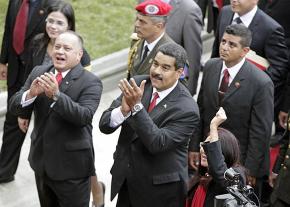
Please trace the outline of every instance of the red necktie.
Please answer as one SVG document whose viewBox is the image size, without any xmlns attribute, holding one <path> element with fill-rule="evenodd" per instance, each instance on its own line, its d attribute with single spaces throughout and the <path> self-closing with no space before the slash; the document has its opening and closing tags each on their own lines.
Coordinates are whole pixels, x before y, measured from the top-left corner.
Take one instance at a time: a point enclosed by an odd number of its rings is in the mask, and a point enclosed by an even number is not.
<svg viewBox="0 0 290 207">
<path fill-rule="evenodd" d="M 222 79 L 218 93 L 219 95 L 219 102 L 220 106 L 224 97 L 224 95 L 228 88 L 229 80 L 229 76 L 230 78 L 229 74 L 228 69 L 225 69 L 223 73 L 224 73 L 223 79 Z"/>
<path fill-rule="evenodd" d="M 218 7 L 219 11 L 220 11 L 223 6 L 223 0 L 216 0 L 216 3 Z"/>
<path fill-rule="evenodd" d="M 148 111 L 150 113 L 156 105 L 157 100 L 159 97 L 158 93 L 156 92 L 153 94 L 154 96 L 149 106 Z"/>
<path fill-rule="evenodd" d="M 63 77 L 62 78 L 62 73 L 60 72 L 58 72 L 56 76 L 56 79 L 58 83 L 58 85 L 60 85 L 62 81 Z"/>
<path fill-rule="evenodd" d="M 220 85 L 219 91 L 226 93 L 225 92 L 227 91 L 229 82 L 229 76 L 230 78 L 228 70 L 229 69 L 225 69 L 223 73 L 224 73 L 224 75 Z"/>
<path fill-rule="evenodd" d="M 28 0 L 23 0 L 17 15 L 14 27 L 13 36 L 13 47 L 18 55 L 24 50 L 24 43 L 27 25 L 28 23 L 29 5 L 29 4 Z"/>
</svg>

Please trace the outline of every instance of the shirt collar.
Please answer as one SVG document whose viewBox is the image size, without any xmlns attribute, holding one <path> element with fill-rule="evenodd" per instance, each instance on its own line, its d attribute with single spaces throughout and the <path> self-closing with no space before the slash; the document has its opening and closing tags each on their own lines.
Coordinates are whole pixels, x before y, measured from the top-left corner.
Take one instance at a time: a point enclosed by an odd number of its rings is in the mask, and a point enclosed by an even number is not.
<svg viewBox="0 0 290 207">
<path fill-rule="evenodd" d="M 232 80 L 233 80 L 243 65 L 245 61 L 245 59 L 244 57 L 241 61 L 232 67 L 228 67 L 226 66 L 224 60 L 223 63 L 221 74 L 223 74 L 225 69 L 228 69 L 229 74 Z"/>
<path fill-rule="evenodd" d="M 62 76 L 62 78 L 66 78 L 64 77 L 69 73 L 70 69 L 68 70 L 67 70 L 63 72 L 61 72 Z M 54 75 L 56 76 L 58 72 L 55 68 Z"/>
<path fill-rule="evenodd" d="M 241 16 L 238 15 L 238 13 L 235 13 L 233 17 L 233 21 L 234 20 L 238 17 L 240 17 L 241 20 L 246 27 L 248 27 L 252 21 L 256 13 L 258 8 L 257 6 L 258 5 L 254 6 L 254 8 L 247 13 Z"/>
<path fill-rule="evenodd" d="M 178 79 L 173 86 L 165 90 L 161 91 L 157 91 L 156 87 L 155 89 L 154 87 L 153 90 L 152 94 L 154 94 L 156 92 L 158 93 L 159 97 L 157 100 L 157 102 L 159 102 L 165 98 L 172 90 L 173 92 L 173 89 L 177 86 L 178 82 Z"/>
<path fill-rule="evenodd" d="M 152 51 L 155 46 L 164 35 L 166 33 L 163 32 L 158 38 L 151 43 L 149 44 L 145 39 L 144 46 L 145 48 L 146 44 L 149 50 L 149 52 Z"/>
</svg>

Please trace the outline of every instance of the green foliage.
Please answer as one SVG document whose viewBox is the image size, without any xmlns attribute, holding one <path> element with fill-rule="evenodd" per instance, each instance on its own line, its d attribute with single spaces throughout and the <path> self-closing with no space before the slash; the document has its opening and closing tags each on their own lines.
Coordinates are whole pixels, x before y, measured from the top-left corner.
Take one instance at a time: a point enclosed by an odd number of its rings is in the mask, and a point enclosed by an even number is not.
<svg viewBox="0 0 290 207">
<path fill-rule="evenodd" d="M 76 30 L 83 38 L 85 43 L 85 47 L 89 53 L 92 59 L 94 59 L 111 53 L 120 50 L 129 46 L 130 42 L 129 38 L 133 30 L 133 27 L 135 15 L 134 7 L 137 1 L 135 0 L 70 0 L 75 10 L 76 22 Z M 2 39 L 8 0 L 0 0 L 0 43 L 1 45 Z"/>
</svg>

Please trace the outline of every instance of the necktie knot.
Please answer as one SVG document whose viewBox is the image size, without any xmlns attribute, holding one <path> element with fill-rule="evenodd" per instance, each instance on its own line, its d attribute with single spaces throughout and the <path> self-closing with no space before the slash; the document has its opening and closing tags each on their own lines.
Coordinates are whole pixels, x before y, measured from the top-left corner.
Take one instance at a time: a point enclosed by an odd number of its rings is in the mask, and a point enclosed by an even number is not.
<svg viewBox="0 0 290 207">
<path fill-rule="evenodd" d="M 56 76 L 56 79 L 58 83 L 58 85 L 60 85 L 62 81 L 63 77 L 62 78 L 62 73 L 60 72 L 58 72 Z"/>
<path fill-rule="evenodd" d="M 238 17 L 234 19 L 234 22 L 237 24 L 243 24 L 243 23 L 240 17 Z"/>
<path fill-rule="evenodd" d="M 148 111 L 150 113 L 156 105 L 157 100 L 159 97 L 158 93 L 156 91 L 153 95 L 153 98 L 149 106 Z"/>
</svg>

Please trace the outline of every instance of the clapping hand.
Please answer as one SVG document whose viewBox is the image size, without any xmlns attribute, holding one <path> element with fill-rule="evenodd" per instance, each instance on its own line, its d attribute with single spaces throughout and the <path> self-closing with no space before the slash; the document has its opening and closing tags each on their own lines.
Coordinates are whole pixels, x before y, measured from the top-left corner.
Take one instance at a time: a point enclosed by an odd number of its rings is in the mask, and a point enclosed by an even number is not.
<svg viewBox="0 0 290 207">
<path fill-rule="evenodd" d="M 140 87 L 138 86 L 133 78 L 131 78 L 129 83 L 126 79 L 122 79 L 118 85 L 122 92 L 123 96 L 122 104 L 121 106 L 121 110 L 124 115 L 124 113 L 126 114 L 131 110 L 135 104 L 140 103 L 142 98 L 146 81 L 147 80 L 143 80 L 140 85 Z"/>
</svg>

